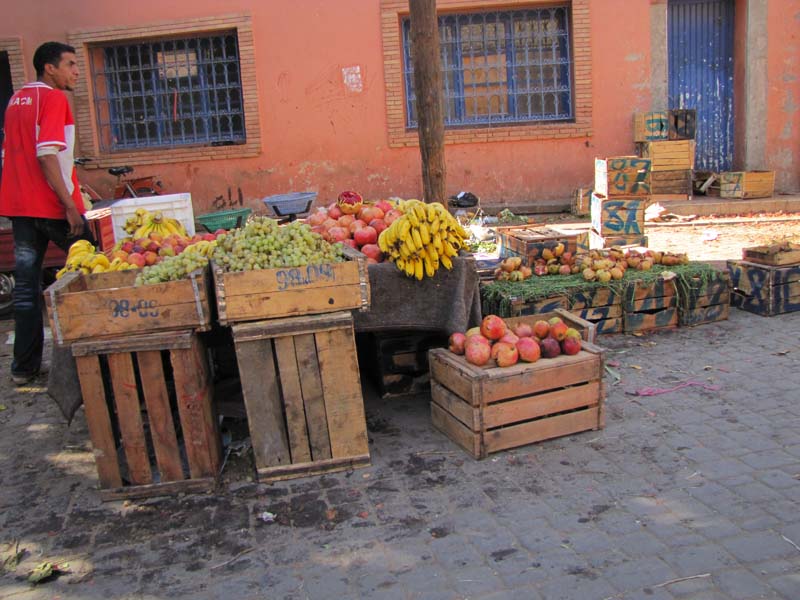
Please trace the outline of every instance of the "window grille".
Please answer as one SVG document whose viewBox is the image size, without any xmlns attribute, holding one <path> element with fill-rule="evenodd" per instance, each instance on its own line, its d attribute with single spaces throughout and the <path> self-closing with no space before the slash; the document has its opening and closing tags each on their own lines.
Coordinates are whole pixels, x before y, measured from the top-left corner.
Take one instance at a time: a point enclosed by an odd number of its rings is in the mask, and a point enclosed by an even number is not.
<svg viewBox="0 0 800 600">
<path fill-rule="evenodd" d="M 222 145 L 244 143 L 246 137 L 237 34 L 235 30 L 217 34 L 105 45 L 95 49 L 91 63 L 101 146 L 105 150 L 116 150 L 193 145 Z"/>
<path fill-rule="evenodd" d="M 572 78 L 573 62 L 570 35 L 570 13 L 568 5 L 551 7 L 508 11 L 442 15 L 438 18 L 444 94 L 446 126 L 495 124 L 546 121 L 564 121 L 574 119 Z M 402 25 L 406 89 L 407 127 L 417 127 L 416 101 L 410 52 L 410 20 L 405 18 Z"/>
</svg>

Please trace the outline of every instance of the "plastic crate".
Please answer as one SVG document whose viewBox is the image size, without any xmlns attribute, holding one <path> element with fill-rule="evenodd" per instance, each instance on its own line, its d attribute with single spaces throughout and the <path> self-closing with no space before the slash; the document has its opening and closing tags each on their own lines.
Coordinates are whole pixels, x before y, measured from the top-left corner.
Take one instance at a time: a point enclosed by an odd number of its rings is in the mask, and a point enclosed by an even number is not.
<svg viewBox="0 0 800 600">
<path fill-rule="evenodd" d="M 290 193 L 268 196 L 263 198 L 263 202 L 278 216 L 286 216 L 303 213 L 307 212 L 313 202 L 316 198 L 318 192 L 294 192 Z"/>
<path fill-rule="evenodd" d="M 221 229 L 232 229 L 245 224 L 252 211 L 251 207 L 231 210 L 215 212 L 197 216 L 195 220 L 211 232 Z"/>
<path fill-rule="evenodd" d="M 194 235 L 195 231 L 193 207 L 190 193 L 173 194 L 125 199 L 115 202 L 111 207 L 111 212 L 115 242 L 129 235 L 124 231 L 124 225 L 127 219 L 135 214 L 136 209 L 143 208 L 150 212 L 161 211 L 163 215 L 179 220 L 189 236 Z"/>
</svg>

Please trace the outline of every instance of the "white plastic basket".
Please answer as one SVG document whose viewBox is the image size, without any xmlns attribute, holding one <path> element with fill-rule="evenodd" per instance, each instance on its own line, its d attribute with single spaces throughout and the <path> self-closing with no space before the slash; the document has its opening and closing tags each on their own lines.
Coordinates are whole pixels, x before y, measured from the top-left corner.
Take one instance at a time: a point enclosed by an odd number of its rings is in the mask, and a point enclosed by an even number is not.
<svg viewBox="0 0 800 600">
<path fill-rule="evenodd" d="M 193 207 L 190 193 L 173 194 L 133 198 L 116 201 L 111 207 L 111 213 L 115 242 L 129 235 L 124 231 L 124 225 L 127 219 L 135 214 L 136 209 L 143 208 L 150 212 L 161 211 L 163 215 L 177 219 L 184 227 L 190 236 L 194 235 L 195 229 Z"/>
</svg>

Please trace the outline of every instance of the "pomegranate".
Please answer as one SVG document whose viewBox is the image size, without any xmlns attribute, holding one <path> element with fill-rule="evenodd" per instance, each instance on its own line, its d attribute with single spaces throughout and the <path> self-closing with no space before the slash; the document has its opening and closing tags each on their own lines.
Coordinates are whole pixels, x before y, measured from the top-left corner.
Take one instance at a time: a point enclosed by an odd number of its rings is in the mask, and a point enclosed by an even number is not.
<svg viewBox="0 0 800 600">
<path fill-rule="evenodd" d="M 360 247 L 368 244 L 376 244 L 378 235 L 374 228 L 369 226 L 365 226 L 353 232 L 353 237 L 355 241 Z"/>
<path fill-rule="evenodd" d="M 380 209 L 375 206 L 365 205 L 361 210 L 358 215 L 360 219 L 368 223 L 372 220 L 377 219 L 384 219 L 384 212 Z"/>
<path fill-rule="evenodd" d="M 495 315 L 488 315 L 483 320 L 481 326 L 481 333 L 487 338 L 491 340 L 499 340 L 506 333 L 507 329 L 506 325 L 502 318 Z"/>
<path fill-rule="evenodd" d="M 573 337 L 566 337 L 561 343 L 561 349 L 565 355 L 574 355 L 579 353 L 581 349 L 581 344 L 580 340 Z"/>
<path fill-rule="evenodd" d="M 539 343 L 531 337 L 521 337 L 516 345 L 519 355 L 519 359 L 525 362 L 535 362 L 540 358 L 541 354 Z"/>
<path fill-rule="evenodd" d="M 308 217 L 307 222 L 312 227 L 320 225 L 328 219 L 328 215 L 326 209 L 320 209 Z"/>
<path fill-rule="evenodd" d="M 550 332 L 549 336 L 560 342 L 566 338 L 568 328 L 566 324 L 560 321 L 551 325 Z"/>
<path fill-rule="evenodd" d="M 343 214 L 347 214 L 356 215 L 361 209 L 363 202 L 361 195 L 353 191 L 344 191 L 338 196 L 337 205 Z"/>
<path fill-rule="evenodd" d="M 517 348 L 512 344 L 504 342 L 498 342 L 494 347 L 499 347 L 496 353 L 495 359 L 499 367 L 508 367 L 518 363 L 519 356 Z"/>
<path fill-rule="evenodd" d="M 336 203 L 331 203 L 327 208 L 328 216 L 333 219 L 337 219 L 342 216 L 343 213 Z"/>
<path fill-rule="evenodd" d="M 336 226 L 338 227 L 333 227 L 328 230 L 328 234 L 332 243 L 341 242 L 345 240 L 351 238 L 348 230 L 342 227 Z"/>
<path fill-rule="evenodd" d="M 479 335 L 481 334 L 479 325 L 478 327 L 473 327 L 467 330 L 465 335 L 468 338 L 473 335 Z"/>
<path fill-rule="evenodd" d="M 543 320 L 539 320 L 534 323 L 533 330 L 534 335 L 541 339 L 548 337 L 550 330 L 550 326 L 548 322 Z"/>
<path fill-rule="evenodd" d="M 403 216 L 403 212 L 395 209 L 391 209 L 384 215 L 384 220 L 388 226 L 398 218 Z"/>
<path fill-rule="evenodd" d="M 463 355 L 465 351 L 466 337 L 463 333 L 456 332 L 452 334 L 449 338 L 449 350 L 455 354 L 459 355 Z"/>
<path fill-rule="evenodd" d="M 377 261 L 381 263 L 383 256 L 382 252 L 377 244 L 371 243 L 369 244 L 365 244 L 361 246 L 360 250 L 364 255 Z M 357 245 L 357 240 L 353 240 L 354 245 Z"/>
<path fill-rule="evenodd" d="M 498 341 L 498 343 L 501 342 L 509 343 L 515 345 L 520 338 L 514 333 L 508 330 Z"/>
<path fill-rule="evenodd" d="M 533 329 L 529 324 L 525 323 L 518 323 L 512 327 L 513 331 L 519 338 L 527 337 L 531 337 L 533 334 Z"/>
<path fill-rule="evenodd" d="M 337 221 L 340 227 L 349 228 L 352 223 L 356 220 L 353 215 L 345 214 L 340 217 Z"/>
<path fill-rule="evenodd" d="M 475 342 L 471 343 L 467 343 L 465 347 L 465 358 L 470 363 L 477 366 L 483 366 L 490 360 L 491 347 L 488 342 L 484 343 Z"/>
<path fill-rule="evenodd" d="M 375 206 L 380 209 L 385 213 L 393 209 L 392 205 L 389 201 L 385 200 L 380 200 L 376 202 L 375 201 Z"/>
<path fill-rule="evenodd" d="M 360 229 L 366 226 L 366 224 L 362 221 L 358 219 L 357 219 L 351 223 L 349 227 L 349 230 L 351 234 L 352 234 L 359 229 Z"/>
<path fill-rule="evenodd" d="M 559 342 L 555 338 L 551 337 L 547 337 L 541 340 L 541 346 L 542 356 L 545 358 L 554 358 L 560 355 L 561 349 Z"/>
<path fill-rule="evenodd" d="M 379 236 L 388 226 L 383 219 L 373 219 L 368 223 L 370 227 L 374 228 Z"/>
</svg>

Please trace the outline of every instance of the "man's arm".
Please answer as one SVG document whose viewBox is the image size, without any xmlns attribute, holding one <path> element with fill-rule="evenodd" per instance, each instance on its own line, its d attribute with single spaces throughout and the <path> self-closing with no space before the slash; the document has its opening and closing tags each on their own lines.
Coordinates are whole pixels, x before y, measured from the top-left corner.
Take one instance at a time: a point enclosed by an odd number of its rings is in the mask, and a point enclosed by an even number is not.
<svg viewBox="0 0 800 600">
<path fill-rule="evenodd" d="M 70 227 L 70 234 L 73 236 L 79 236 L 84 230 L 84 223 L 65 184 L 57 156 L 54 153 L 41 155 L 37 157 L 45 178 L 65 208 L 66 218 Z"/>
</svg>

